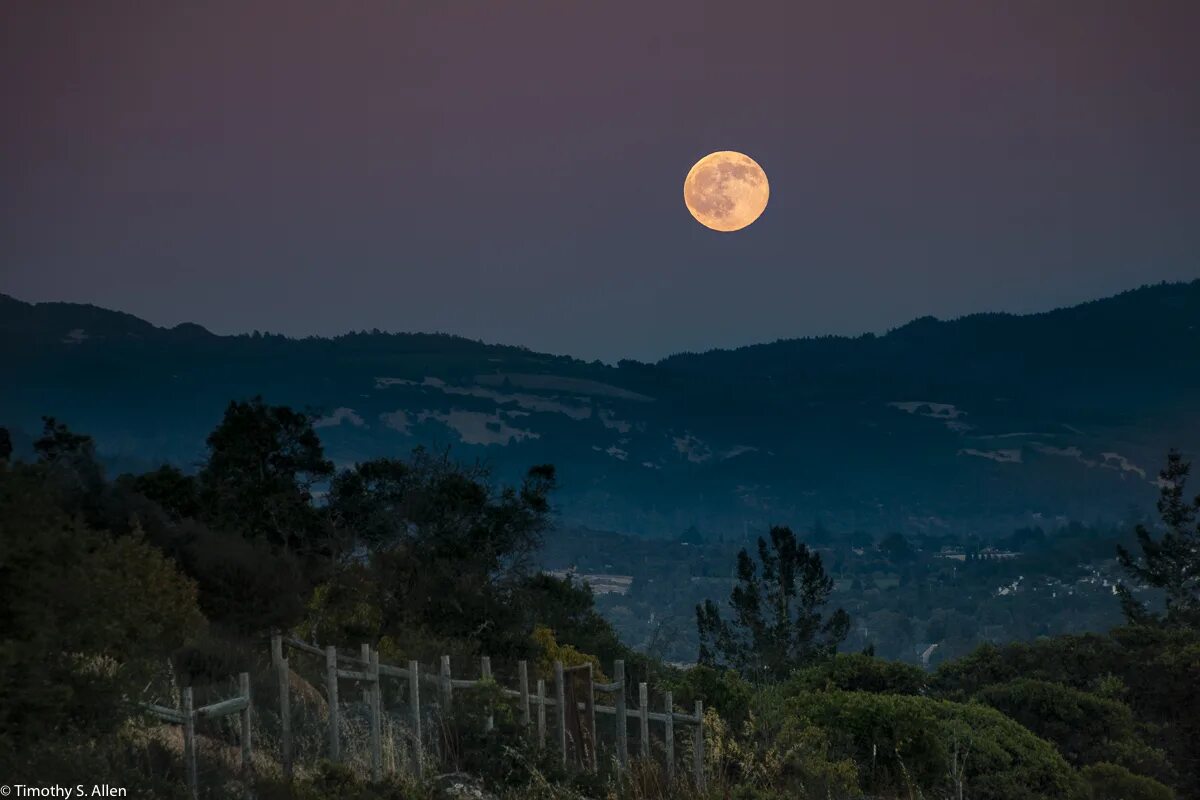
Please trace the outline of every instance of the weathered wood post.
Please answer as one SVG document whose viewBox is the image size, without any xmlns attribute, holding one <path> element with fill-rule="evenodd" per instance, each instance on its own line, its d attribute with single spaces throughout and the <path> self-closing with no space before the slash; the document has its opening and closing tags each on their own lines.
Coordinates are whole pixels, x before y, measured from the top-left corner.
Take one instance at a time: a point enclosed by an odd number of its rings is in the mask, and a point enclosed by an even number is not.
<svg viewBox="0 0 1200 800">
<path fill-rule="evenodd" d="M 520 715 L 521 723 L 526 735 L 528 735 L 528 731 L 531 721 L 529 705 L 530 701 L 528 671 L 527 661 L 522 660 L 518 662 L 518 668 L 520 703 Z"/>
<path fill-rule="evenodd" d="M 240 713 L 240 737 L 241 765 L 244 776 L 248 776 L 252 769 L 251 716 L 250 675 L 243 671 L 239 676 L 239 688 L 240 694 L 247 703 Z"/>
<path fill-rule="evenodd" d="M 545 680 L 540 678 L 537 681 L 537 738 L 539 747 L 544 748 L 546 737 L 546 693 Z"/>
<path fill-rule="evenodd" d="M 617 684 L 615 695 L 615 724 L 617 759 L 618 769 L 624 771 L 628 766 L 628 759 L 626 689 L 625 663 L 623 659 L 616 659 L 614 663 L 614 679 Z"/>
<path fill-rule="evenodd" d="M 587 667 L 588 679 L 588 693 L 585 699 L 586 709 L 586 719 L 588 720 L 590 741 L 590 768 L 592 772 L 597 772 L 599 759 L 598 750 L 598 742 L 596 726 L 595 699 L 595 674 L 593 664 L 588 663 Z"/>
<path fill-rule="evenodd" d="M 184 751 L 186 779 L 190 796 L 194 799 L 198 797 L 198 782 L 196 758 L 195 727 L 195 716 L 193 702 L 193 690 L 190 686 L 182 689 L 182 711 L 184 730 Z"/>
<path fill-rule="evenodd" d="M 326 674 L 329 730 L 328 734 L 329 752 L 330 760 L 336 762 L 340 760 L 339 700 L 338 693 L 337 658 L 335 645 L 326 646 Z"/>
<path fill-rule="evenodd" d="M 705 746 L 704 735 L 704 717 L 703 702 L 698 700 L 695 704 L 695 715 L 697 719 L 697 723 L 693 747 L 694 765 L 693 764 L 696 786 L 702 791 L 705 787 L 704 750 Z"/>
<path fill-rule="evenodd" d="M 453 692 L 452 683 L 450 657 L 448 654 L 441 657 L 441 674 L 442 690 L 443 714 L 448 725 Z"/>
<path fill-rule="evenodd" d="M 364 645 L 365 654 L 367 658 L 367 671 L 370 677 L 369 687 L 366 691 L 370 716 L 370 725 L 369 734 L 371 754 L 371 761 L 372 781 L 379 782 L 382 778 L 382 752 L 381 721 L 382 697 L 379 668 L 379 653 L 368 645 Z"/>
<path fill-rule="evenodd" d="M 639 682 L 639 734 L 640 742 L 639 751 L 642 758 L 648 758 L 650 753 L 649 740 L 649 719 L 648 686 L 646 682 Z"/>
<path fill-rule="evenodd" d="M 564 667 L 561 661 L 555 661 L 554 668 L 556 691 L 556 717 L 561 764 L 565 768 L 567 760 L 566 704 L 565 695 Z"/>
<path fill-rule="evenodd" d="M 280 657 L 278 664 L 278 669 L 280 716 L 280 755 L 283 773 L 285 780 L 291 782 L 293 775 L 289 681 L 290 669 L 288 659 Z"/>
<path fill-rule="evenodd" d="M 674 732 L 674 715 L 673 692 L 669 690 L 665 692 L 664 701 L 666 717 L 665 721 L 664 740 L 666 771 L 668 782 L 673 784 L 675 775 Z"/>
<path fill-rule="evenodd" d="M 419 660 L 409 660 L 409 690 L 412 736 L 413 736 L 413 759 L 414 773 L 418 778 L 422 776 L 423 766 L 423 749 L 422 726 L 420 707 L 420 673 Z"/>
<path fill-rule="evenodd" d="M 369 643 L 364 643 L 360 645 L 360 659 L 363 663 L 361 670 L 365 674 L 370 674 L 370 659 L 371 649 Z M 372 688 L 369 683 L 364 683 L 362 694 L 362 700 L 368 711 L 368 731 L 370 730 L 371 702 Z"/>
<path fill-rule="evenodd" d="M 483 681 L 490 681 L 492 677 L 490 658 L 489 656 L 481 656 L 481 677 Z M 490 710 L 490 700 L 489 702 L 489 712 L 486 717 L 484 726 L 485 732 L 491 732 L 494 727 L 494 717 Z"/>
</svg>

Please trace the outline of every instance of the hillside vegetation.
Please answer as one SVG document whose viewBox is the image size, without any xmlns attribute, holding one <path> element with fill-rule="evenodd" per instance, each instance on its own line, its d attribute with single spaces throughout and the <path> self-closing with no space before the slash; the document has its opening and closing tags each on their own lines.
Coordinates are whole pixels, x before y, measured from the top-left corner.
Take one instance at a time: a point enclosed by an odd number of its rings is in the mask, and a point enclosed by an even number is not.
<svg viewBox="0 0 1200 800">
<path fill-rule="evenodd" d="M 255 399 L 229 404 L 194 475 L 169 466 L 109 479 L 98 462 L 93 440 L 49 418 L 29 460 L 14 460 L 7 435 L 0 439 L 0 772 L 29 784 L 109 783 L 146 797 L 183 796 L 182 764 L 170 734 L 138 711 L 138 701 L 160 701 L 182 686 L 213 687 L 240 671 L 264 674 L 267 635 L 278 628 L 307 641 L 350 648 L 373 641 L 387 660 L 491 657 L 501 664 L 524 658 L 543 671 L 555 659 L 604 667 L 623 657 L 630 673 L 674 694 L 679 709 L 704 701 L 707 787 L 667 781 L 653 757 L 621 777 L 606 763 L 597 775 L 570 773 L 519 729 L 503 699 L 487 700 L 495 728 L 485 734 L 479 719 L 444 718 L 426 778 L 404 773 L 373 785 L 358 764 L 307 763 L 289 783 L 273 759 L 270 702 L 262 702 L 257 721 L 262 760 L 249 778 L 210 760 L 203 792 L 217 798 L 253 790 L 257 798 L 426 798 L 454 795 L 441 773 L 457 770 L 476 792 L 514 798 L 975 798 L 1152 799 L 1195 796 L 1200 789 L 1200 589 L 1196 584 L 1199 499 L 1186 496 L 1187 463 L 1173 453 L 1161 475 L 1160 528 L 1137 530 L 1136 545 L 1119 554 L 1134 582 L 1155 592 L 1153 605 L 1121 588 L 1128 624 L 1105 635 L 1064 636 L 977 650 L 929 672 L 864 653 L 840 653 L 853 620 L 831 602 L 833 584 L 818 553 L 782 526 L 739 554 L 729 604 L 699 607 L 700 664 L 683 670 L 628 650 L 598 613 L 587 587 L 538 572 L 533 559 L 551 526 L 551 500 L 559 477 L 551 466 L 533 466 L 516 485 L 496 484 L 484 469 L 419 449 L 406 459 L 375 459 L 339 469 L 327 458 L 311 416 Z M 293 692 L 316 709 L 322 699 L 298 667 Z M 271 684 L 255 685 L 255 697 L 271 697 Z"/>
</svg>

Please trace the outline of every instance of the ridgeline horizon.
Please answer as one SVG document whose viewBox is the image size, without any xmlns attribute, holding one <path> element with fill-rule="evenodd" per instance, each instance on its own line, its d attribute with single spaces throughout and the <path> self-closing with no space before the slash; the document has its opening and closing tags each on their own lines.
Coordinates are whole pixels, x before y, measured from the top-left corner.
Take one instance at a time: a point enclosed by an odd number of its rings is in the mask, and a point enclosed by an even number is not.
<svg viewBox="0 0 1200 800">
<path fill-rule="evenodd" d="M 1149 291 L 1200 286 L 1200 278 L 1189 280 L 1145 283 L 1115 293 L 1073 303 L 1068 303 L 1034 311 L 985 310 L 944 317 L 928 314 L 916 316 L 901 324 L 878 331 L 862 331 L 856 334 L 832 333 L 789 336 L 740 344 L 724 344 L 702 349 L 673 351 L 656 359 L 619 358 L 615 360 L 599 358 L 589 359 L 569 353 L 540 350 L 533 346 L 472 337 L 450 331 L 434 330 L 349 329 L 337 334 L 289 334 L 257 329 L 230 333 L 216 333 L 200 321 L 186 320 L 173 325 L 157 324 L 134 313 L 95 303 L 57 300 L 29 301 L 0 290 L 0 310 L 12 312 L 14 304 L 32 309 L 78 309 L 126 318 L 139 327 L 148 326 L 157 330 L 231 339 L 260 337 L 278 337 L 291 341 L 330 341 L 359 336 L 422 337 L 450 339 L 490 347 L 510 348 L 530 353 L 614 366 L 624 362 L 649 365 L 660 365 L 674 358 L 738 352 L 788 343 L 833 340 L 849 341 L 885 338 L 918 324 L 954 324 L 978 319 L 997 318 L 1018 319 L 1040 317 L 1101 304 Z"/>
</svg>

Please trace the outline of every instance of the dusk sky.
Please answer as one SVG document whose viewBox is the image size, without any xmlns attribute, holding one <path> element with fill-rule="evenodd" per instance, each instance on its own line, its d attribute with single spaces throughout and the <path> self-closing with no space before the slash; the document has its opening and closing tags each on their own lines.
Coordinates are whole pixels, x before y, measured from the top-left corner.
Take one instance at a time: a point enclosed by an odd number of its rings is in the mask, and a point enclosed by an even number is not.
<svg viewBox="0 0 1200 800">
<path fill-rule="evenodd" d="M 991 2 L 863 0 L 848 2 L 457 2 L 398 0 L 371 2 L 63 2 L 8 0 L 0 11 L 0 291 L 24 299 L 87 302 L 131 312 L 161 325 L 193 320 L 219 333 L 265 330 L 296 335 L 364 329 L 440 331 L 590 358 L 657 358 L 672 352 L 815 334 L 881 331 L 923 314 L 951 317 L 982 310 L 1033 311 L 1100 297 L 1149 282 L 1200 277 L 1200 2 Z M 700 156 L 724 148 L 747 153 L 770 179 L 770 203 L 759 221 L 733 234 L 699 226 L 682 203 L 683 177 Z"/>
</svg>

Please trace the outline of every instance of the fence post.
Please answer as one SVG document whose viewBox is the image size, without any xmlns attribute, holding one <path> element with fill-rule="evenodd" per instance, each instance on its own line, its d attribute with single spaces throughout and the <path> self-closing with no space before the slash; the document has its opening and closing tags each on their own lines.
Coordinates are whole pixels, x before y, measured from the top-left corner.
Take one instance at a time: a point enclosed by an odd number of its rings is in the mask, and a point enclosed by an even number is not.
<svg viewBox="0 0 1200 800">
<path fill-rule="evenodd" d="M 529 689 L 528 670 L 527 661 L 521 660 L 518 664 L 520 700 L 521 709 L 520 714 L 521 723 L 526 736 L 531 721 L 529 705 L 530 701 Z"/>
<path fill-rule="evenodd" d="M 240 712 L 241 734 L 241 766 L 245 777 L 250 774 L 252 766 L 251 719 L 251 713 L 250 678 L 248 673 L 242 671 L 239 675 L 239 688 L 241 696 L 246 700 L 246 707 Z"/>
<path fill-rule="evenodd" d="M 441 674 L 443 702 L 444 708 L 443 714 L 446 718 L 448 725 L 450 709 L 452 702 L 451 664 L 449 655 L 443 655 L 441 658 Z"/>
<path fill-rule="evenodd" d="M 370 716 L 370 740 L 372 780 L 378 783 L 382 778 L 382 757 L 381 724 L 382 696 L 379 669 L 379 653 L 368 645 L 364 645 L 368 663 L 367 670 L 370 676 L 371 682 L 370 687 L 367 691 Z"/>
<path fill-rule="evenodd" d="M 616 745 L 618 760 L 618 770 L 625 770 L 628 766 L 627 720 L 625 663 L 623 659 L 616 659 L 614 663 L 614 679 L 618 685 L 615 693 Z"/>
<path fill-rule="evenodd" d="M 642 758 L 647 758 L 650 752 L 649 743 L 648 686 L 646 682 L 639 682 L 639 694 L 640 754 Z"/>
<path fill-rule="evenodd" d="M 554 668 L 556 691 L 557 725 L 561 765 L 565 768 L 567 760 L 566 702 L 565 697 L 564 667 L 562 661 L 555 661 Z"/>
<path fill-rule="evenodd" d="M 423 750 L 422 725 L 420 707 L 420 672 L 419 660 L 409 660 L 409 682 L 410 708 L 412 723 L 414 772 L 417 777 L 421 777 L 423 769 Z"/>
<path fill-rule="evenodd" d="M 666 771 L 668 782 L 673 784 L 675 775 L 674 736 L 674 715 L 673 692 L 669 690 L 665 692 L 664 702 L 666 715 L 664 737 Z"/>
<path fill-rule="evenodd" d="M 490 658 L 489 656 L 481 656 L 481 676 L 484 681 L 490 681 L 492 677 Z M 485 722 L 485 732 L 489 732 L 493 730 L 494 726 L 494 717 L 490 710 L 490 700 L 489 703 L 489 712 L 486 717 Z"/>
<path fill-rule="evenodd" d="M 193 690 L 191 686 L 182 688 L 182 712 L 184 720 L 184 753 L 186 778 L 189 794 L 194 799 L 198 797 L 198 784 L 195 745 L 195 716 L 193 708 Z"/>
<path fill-rule="evenodd" d="M 545 680 L 540 678 L 537 681 L 537 735 L 538 745 L 541 749 L 545 747 L 546 731 L 546 701 Z"/>
<path fill-rule="evenodd" d="M 587 717 L 589 726 L 590 746 L 591 750 L 590 766 L 591 772 L 597 772 L 599 760 L 598 750 L 599 746 L 596 727 L 595 698 L 595 674 L 593 664 L 588 663 L 588 695 L 585 701 L 587 705 Z"/>
<path fill-rule="evenodd" d="M 698 700 L 695 704 L 695 715 L 698 720 L 693 744 L 694 770 L 696 784 L 698 789 L 703 790 L 705 786 L 704 757 L 704 717 L 703 702 Z"/>
<path fill-rule="evenodd" d="M 293 776 L 290 712 L 289 679 L 290 671 L 288 659 L 281 657 L 278 662 L 279 699 L 280 707 L 280 750 L 283 773 L 286 781 L 290 782 Z"/>
<path fill-rule="evenodd" d="M 360 645 L 360 659 L 363 663 L 362 672 L 370 675 L 371 649 L 369 643 L 364 643 Z M 368 718 L 370 718 L 372 688 L 369 683 L 363 686 L 362 699 L 368 710 Z M 370 723 L 367 728 L 370 729 Z"/>
<path fill-rule="evenodd" d="M 331 761 L 336 762 L 340 760 L 339 706 L 336 647 L 331 645 L 326 647 L 326 675 L 328 702 L 329 735 L 329 757 Z"/>
</svg>

